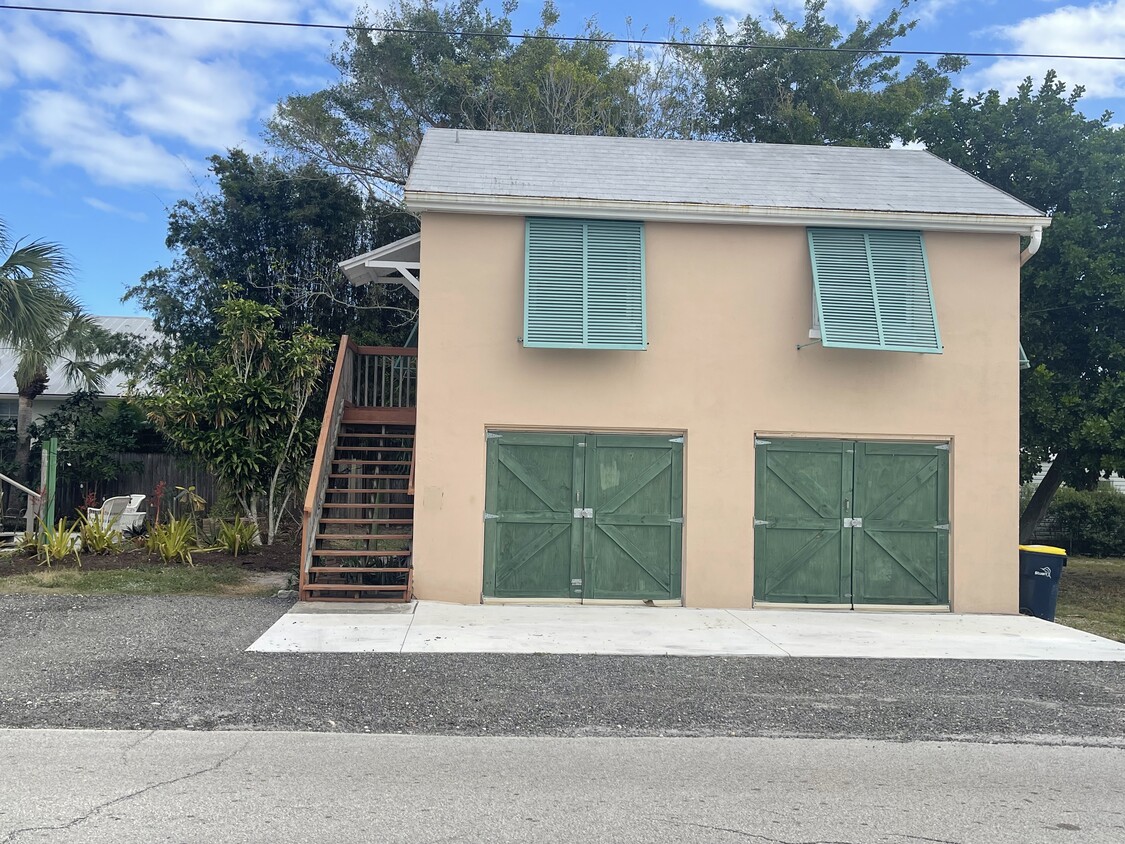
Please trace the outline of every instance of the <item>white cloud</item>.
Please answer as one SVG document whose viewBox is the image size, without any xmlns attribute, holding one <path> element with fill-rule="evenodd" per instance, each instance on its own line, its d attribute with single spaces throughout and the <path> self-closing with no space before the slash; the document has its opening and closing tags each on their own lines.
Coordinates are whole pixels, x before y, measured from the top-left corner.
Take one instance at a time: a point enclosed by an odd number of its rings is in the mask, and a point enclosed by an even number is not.
<svg viewBox="0 0 1125 844">
<path fill-rule="evenodd" d="M 82 168 L 93 179 L 101 184 L 122 185 L 146 185 L 174 189 L 184 188 L 189 181 L 185 162 L 144 134 L 125 134 L 114 127 L 112 114 L 77 96 L 61 92 L 40 91 L 29 94 L 20 122 L 21 127 L 37 142 L 48 150 L 48 162 L 57 165 L 74 165 Z"/>
<path fill-rule="evenodd" d="M 1082 6 L 1069 5 L 991 31 L 1008 41 L 1007 52 L 1079 55 L 1125 55 L 1125 0 L 1110 0 Z M 1088 97 L 1097 98 L 1125 96 L 1125 62 L 1103 61 L 1071 61 L 1055 59 L 1001 59 L 968 76 L 971 89 L 995 88 L 1010 94 L 1026 76 L 1040 82 L 1046 71 L 1052 68 L 1058 71 L 1060 78 L 1072 85 L 1085 85 Z"/>
<path fill-rule="evenodd" d="M 261 118 L 276 95 L 266 68 L 294 69 L 322 59 L 344 33 L 300 28 L 14 12 L 0 18 L 0 92 L 17 84 L 22 92 L 8 132 L 16 131 L 20 150 L 31 142 L 42 150 L 34 153 L 52 164 L 78 166 L 101 184 L 136 185 L 181 189 L 189 182 L 187 168 L 201 171 L 203 158 L 232 146 L 258 147 Z M 227 18 L 350 23 L 355 6 L 344 0 L 161 0 L 116 0 L 116 10 Z M 102 0 L 74 0 L 67 6 L 93 9 L 106 7 Z"/>
<path fill-rule="evenodd" d="M 706 4 L 722 10 L 737 13 L 740 17 L 747 15 L 769 19 L 775 7 L 792 18 L 794 13 L 802 13 L 804 8 L 804 0 L 703 0 Z M 829 0 L 825 11 L 830 19 L 846 18 L 853 19 L 857 17 L 868 19 L 882 6 L 886 5 L 887 0 Z"/>
<path fill-rule="evenodd" d="M 87 205 L 105 213 L 121 216 L 138 223 L 143 223 L 147 221 L 147 215 L 141 212 L 136 212 L 123 209 L 95 197 L 84 197 L 83 200 Z"/>
</svg>

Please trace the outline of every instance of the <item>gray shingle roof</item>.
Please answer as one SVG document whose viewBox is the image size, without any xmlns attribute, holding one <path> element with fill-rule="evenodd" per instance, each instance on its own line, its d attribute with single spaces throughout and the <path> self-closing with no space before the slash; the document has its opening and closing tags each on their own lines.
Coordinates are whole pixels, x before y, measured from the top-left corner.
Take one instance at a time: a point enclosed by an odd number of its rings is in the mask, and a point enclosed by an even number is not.
<svg viewBox="0 0 1125 844">
<path fill-rule="evenodd" d="M 771 209 L 800 209 L 1042 218 L 1043 213 L 924 150 L 758 144 L 432 129 L 427 132 L 406 186 L 407 205 L 420 194 L 684 204 Z"/>
<path fill-rule="evenodd" d="M 124 316 L 97 316 L 93 319 L 107 330 L 118 333 L 139 335 L 144 342 L 154 342 L 158 337 L 153 325 L 153 320 L 146 317 Z M 10 348 L 0 347 L 0 396 L 14 396 L 17 391 L 15 380 L 15 372 L 18 362 L 18 355 Z M 45 396 L 67 396 L 77 388 L 67 383 L 65 372 L 65 362 L 60 360 L 48 372 L 49 381 Z M 113 373 L 106 377 L 101 394 L 107 397 L 119 397 L 125 394 L 128 377 L 120 373 Z"/>
</svg>

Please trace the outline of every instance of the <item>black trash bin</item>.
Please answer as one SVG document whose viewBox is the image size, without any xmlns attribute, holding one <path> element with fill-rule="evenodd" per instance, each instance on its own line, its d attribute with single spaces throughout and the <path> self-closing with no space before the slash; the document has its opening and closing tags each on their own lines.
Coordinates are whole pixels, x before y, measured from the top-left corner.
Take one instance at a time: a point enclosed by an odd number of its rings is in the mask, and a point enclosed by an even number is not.
<svg viewBox="0 0 1125 844">
<path fill-rule="evenodd" d="M 1020 574 L 1020 612 L 1032 615 L 1045 620 L 1054 621 L 1062 569 L 1067 563 L 1066 549 L 1051 546 L 1037 545 L 1020 545 L 1019 550 Z"/>
</svg>

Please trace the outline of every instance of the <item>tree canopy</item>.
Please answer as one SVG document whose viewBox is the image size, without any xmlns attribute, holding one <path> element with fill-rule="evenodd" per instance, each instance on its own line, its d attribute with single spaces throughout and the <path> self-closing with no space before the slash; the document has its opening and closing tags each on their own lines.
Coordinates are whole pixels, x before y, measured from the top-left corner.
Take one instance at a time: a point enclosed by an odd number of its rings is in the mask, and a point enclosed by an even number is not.
<svg viewBox="0 0 1125 844">
<path fill-rule="evenodd" d="M 1037 86 L 1027 78 L 1013 97 L 1003 98 L 996 90 L 968 97 L 960 90 L 918 122 L 918 135 L 933 152 L 1030 204 L 1052 214 L 1052 226 L 1045 232 L 1041 250 L 1023 267 L 1021 286 L 1021 341 L 1033 364 L 1021 383 L 1021 475 L 1027 481 L 1046 460 L 1054 460 L 1052 471 L 1020 521 L 1025 540 L 1060 482 L 1086 489 L 1110 471 L 1125 472 L 1125 199 L 1119 187 L 1125 183 L 1125 133 L 1111 125 L 1109 113 L 1090 120 L 1078 110 L 1082 87 L 1070 91 L 1052 72 Z"/>
<path fill-rule="evenodd" d="M 337 269 L 336 263 L 416 231 L 416 220 L 396 206 L 369 199 L 351 183 L 311 162 L 292 165 L 272 158 L 249 155 L 238 149 L 210 159 L 217 190 L 176 202 L 169 216 L 167 246 L 176 255 L 171 265 L 150 271 L 126 293 L 153 315 L 157 330 L 178 345 L 213 342 L 220 334 L 215 314 L 230 294 L 227 286 L 233 285 L 239 297 L 275 308 L 281 336 L 290 337 L 305 324 L 326 337 L 351 332 L 375 343 L 394 339 L 395 333 L 404 334 L 416 301 L 398 289 L 378 286 L 353 287 Z"/>
</svg>

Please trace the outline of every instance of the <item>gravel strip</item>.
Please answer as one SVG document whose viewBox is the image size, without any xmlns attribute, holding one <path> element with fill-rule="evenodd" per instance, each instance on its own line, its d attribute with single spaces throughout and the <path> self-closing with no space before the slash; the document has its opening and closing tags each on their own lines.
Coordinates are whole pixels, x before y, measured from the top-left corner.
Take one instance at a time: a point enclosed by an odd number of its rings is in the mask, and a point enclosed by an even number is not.
<svg viewBox="0 0 1125 844">
<path fill-rule="evenodd" d="M 1099 663 L 548 655 L 266 654 L 243 650 L 291 606 L 288 600 L 227 598 L 0 596 L 0 726 L 127 729 L 240 729 L 491 735 L 675 736 L 690 735 L 849 737 L 903 740 L 956 738 L 969 739 L 1125 742 L 1125 663 Z"/>
</svg>

